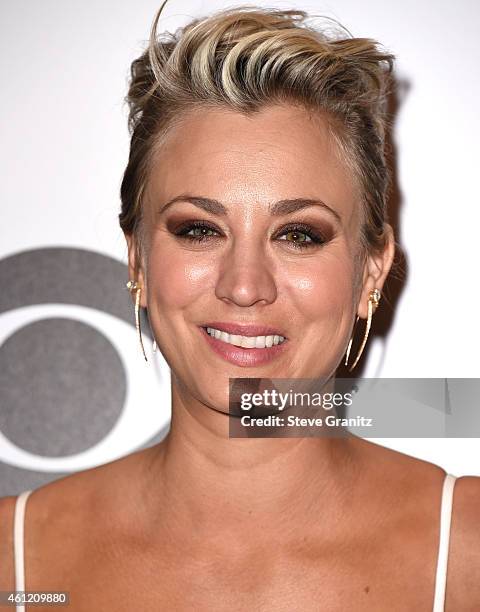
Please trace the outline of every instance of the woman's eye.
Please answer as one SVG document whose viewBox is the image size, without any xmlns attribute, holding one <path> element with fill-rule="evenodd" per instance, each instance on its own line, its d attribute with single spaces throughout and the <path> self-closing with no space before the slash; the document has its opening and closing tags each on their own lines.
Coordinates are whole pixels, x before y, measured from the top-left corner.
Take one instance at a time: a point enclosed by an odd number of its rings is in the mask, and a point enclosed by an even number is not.
<svg viewBox="0 0 480 612">
<path fill-rule="evenodd" d="M 313 242 L 311 237 L 306 234 L 305 232 L 293 230 L 283 234 L 280 239 L 284 239 L 295 243 L 304 242 Z"/>
<path fill-rule="evenodd" d="M 278 240 L 284 241 L 296 248 L 308 248 L 321 245 L 327 241 L 320 235 L 310 228 L 296 227 L 292 228 L 285 228 L 278 237 Z"/>
<path fill-rule="evenodd" d="M 213 235 L 215 231 L 210 228 L 206 227 L 195 227 L 190 230 L 183 235 L 188 235 L 197 237 Z"/>
<path fill-rule="evenodd" d="M 212 227 L 208 225 L 197 223 L 192 223 L 182 227 L 174 233 L 181 238 L 193 241 L 202 241 L 209 238 L 218 236 L 219 232 Z"/>
</svg>

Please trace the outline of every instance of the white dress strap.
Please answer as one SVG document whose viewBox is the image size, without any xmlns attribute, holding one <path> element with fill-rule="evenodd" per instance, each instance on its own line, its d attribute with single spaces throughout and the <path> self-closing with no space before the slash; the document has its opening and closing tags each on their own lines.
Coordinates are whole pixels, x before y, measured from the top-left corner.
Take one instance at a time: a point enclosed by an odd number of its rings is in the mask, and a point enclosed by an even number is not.
<svg viewBox="0 0 480 612">
<path fill-rule="evenodd" d="M 456 476 L 447 473 L 444 480 L 442 492 L 442 496 L 440 516 L 440 532 L 437 565 L 435 583 L 435 592 L 434 597 L 433 612 L 444 612 L 447 576 L 450 531 L 453 501 L 454 486 L 456 481 Z"/>
<path fill-rule="evenodd" d="M 17 497 L 15 505 L 14 522 L 14 556 L 15 578 L 15 591 L 25 591 L 24 555 L 24 534 L 25 508 L 26 502 L 32 490 L 26 490 Z M 24 612 L 26 607 L 22 604 L 16 604 L 16 612 Z"/>
</svg>

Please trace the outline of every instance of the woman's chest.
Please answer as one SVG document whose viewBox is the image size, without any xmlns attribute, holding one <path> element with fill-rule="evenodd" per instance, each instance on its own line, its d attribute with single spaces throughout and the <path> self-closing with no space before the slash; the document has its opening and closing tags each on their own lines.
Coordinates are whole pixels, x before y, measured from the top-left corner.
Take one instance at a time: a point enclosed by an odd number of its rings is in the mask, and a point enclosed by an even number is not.
<svg viewBox="0 0 480 612">
<path fill-rule="evenodd" d="M 236 551 L 234 547 L 221 553 L 210 551 L 206 542 L 203 554 L 197 549 L 172 552 L 166 549 L 164 556 L 158 551 L 96 546 L 82 551 L 82 555 L 73 555 L 71 564 L 64 559 L 61 565 L 52 560 L 42 567 L 37 564 L 35 573 L 27 582 L 27 590 L 61 590 L 69 593 L 69 609 L 76 612 L 150 610 L 201 611 L 222 610 L 234 611 L 255 610 L 260 612 L 301 610 L 306 612 L 320 609 L 335 612 L 431 611 L 433 604 L 435 558 L 431 550 L 410 550 L 400 545 L 394 550 L 366 544 L 362 547 L 342 546 L 324 551 L 306 548 L 297 551 L 257 550 L 250 555 Z"/>
</svg>

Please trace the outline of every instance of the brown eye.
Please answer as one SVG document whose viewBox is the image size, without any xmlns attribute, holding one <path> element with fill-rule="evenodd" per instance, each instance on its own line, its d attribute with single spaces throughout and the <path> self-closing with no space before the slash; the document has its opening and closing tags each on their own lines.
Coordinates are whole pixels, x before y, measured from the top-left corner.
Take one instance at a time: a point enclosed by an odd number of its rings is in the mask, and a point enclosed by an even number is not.
<svg viewBox="0 0 480 612">
<path fill-rule="evenodd" d="M 304 232 L 296 230 L 291 230 L 284 234 L 285 238 L 285 240 L 296 243 L 299 242 L 312 242 L 312 239 Z"/>
<path fill-rule="evenodd" d="M 299 225 L 297 225 L 284 227 L 277 236 L 277 240 L 283 241 L 291 247 L 298 248 L 312 248 L 322 246 L 326 241 L 323 235 L 320 234 L 315 230 L 309 226 Z"/>
</svg>

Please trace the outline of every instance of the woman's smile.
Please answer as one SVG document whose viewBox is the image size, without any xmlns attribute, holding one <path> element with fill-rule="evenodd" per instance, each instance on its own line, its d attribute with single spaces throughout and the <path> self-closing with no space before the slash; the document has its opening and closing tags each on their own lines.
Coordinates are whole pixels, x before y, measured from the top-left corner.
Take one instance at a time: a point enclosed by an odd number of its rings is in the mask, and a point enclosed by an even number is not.
<svg viewBox="0 0 480 612">
<path fill-rule="evenodd" d="M 276 358 L 283 353 L 288 344 L 288 339 L 276 329 L 258 325 L 243 325 L 232 323 L 224 323 L 215 322 L 198 327 L 207 343 L 215 353 L 230 363 L 243 367 L 249 367 L 262 365 Z"/>
</svg>

